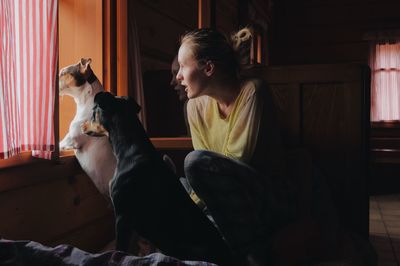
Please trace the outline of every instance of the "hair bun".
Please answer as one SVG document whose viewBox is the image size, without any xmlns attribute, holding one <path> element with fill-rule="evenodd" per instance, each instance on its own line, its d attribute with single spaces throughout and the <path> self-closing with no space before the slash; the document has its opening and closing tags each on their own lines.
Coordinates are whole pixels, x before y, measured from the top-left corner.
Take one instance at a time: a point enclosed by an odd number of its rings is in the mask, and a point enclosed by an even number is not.
<svg viewBox="0 0 400 266">
<path fill-rule="evenodd" d="M 232 42 L 232 46 L 235 51 L 237 51 L 241 45 L 242 43 L 247 41 L 252 37 L 252 33 L 250 29 L 246 27 L 238 31 L 237 33 L 233 34 L 231 38 Z"/>
</svg>

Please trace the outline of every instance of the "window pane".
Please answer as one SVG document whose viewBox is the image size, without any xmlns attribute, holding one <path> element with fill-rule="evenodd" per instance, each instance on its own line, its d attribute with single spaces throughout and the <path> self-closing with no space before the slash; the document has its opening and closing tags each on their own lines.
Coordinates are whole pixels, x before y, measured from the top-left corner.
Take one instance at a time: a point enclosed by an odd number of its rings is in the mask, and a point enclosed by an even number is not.
<svg viewBox="0 0 400 266">
<path fill-rule="evenodd" d="M 390 44 L 386 43 L 388 44 L 377 44 L 376 47 L 376 64 L 375 68 L 377 69 L 388 68 L 396 68 L 400 69 L 400 43 L 396 44 Z"/>
<path fill-rule="evenodd" d="M 197 28 L 197 1 L 187 0 L 147 1 L 140 0 L 135 2 L 135 11 L 128 15 L 128 19 L 136 20 L 137 27 L 140 43 L 142 72 L 147 124 L 147 133 L 152 137 L 172 137 L 188 135 L 184 118 L 184 99 L 181 101 L 174 88 L 170 83 L 172 78 L 171 71 L 171 63 L 178 50 L 180 36 L 187 31 Z"/>
<path fill-rule="evenodd" d="M 393 71 L 379 71 L 375 72 L 375 79 L 374 83 L 376 91 L 375 98 L 376 96 L 376 106 L 378 113 L 379 120 L 400 120 L 400 107 L 399 102 L 400 92 L 399 94 L 400 86 L 400 71 Z"/>
</svg>

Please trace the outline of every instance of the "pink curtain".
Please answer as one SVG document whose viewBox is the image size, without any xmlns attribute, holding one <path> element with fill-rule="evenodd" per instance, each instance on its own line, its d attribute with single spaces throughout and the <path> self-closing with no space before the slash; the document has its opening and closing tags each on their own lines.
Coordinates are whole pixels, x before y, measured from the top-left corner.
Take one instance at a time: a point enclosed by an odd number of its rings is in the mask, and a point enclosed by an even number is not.
<svg viewBox="0 0 400 266">
<path fill-rule="evenodd" d="M 58 54 L 57 31 L 57 18 L 58 0 L 0 0 L 0 129 L 0 159 L 8 158 L 23 151 L 32 150 L 33 155 L 42 158 L 51 158 L 51 153 L 54 149 L 54 126 L 53 122 Z"/>
<path fill-rule="evenodd" d="M 400 41 L 396 42 L 381 42 L 371 45 L 370 57 L 371 77 L 371 121 L 387 121 L 400 120 Z"/>
</svg>

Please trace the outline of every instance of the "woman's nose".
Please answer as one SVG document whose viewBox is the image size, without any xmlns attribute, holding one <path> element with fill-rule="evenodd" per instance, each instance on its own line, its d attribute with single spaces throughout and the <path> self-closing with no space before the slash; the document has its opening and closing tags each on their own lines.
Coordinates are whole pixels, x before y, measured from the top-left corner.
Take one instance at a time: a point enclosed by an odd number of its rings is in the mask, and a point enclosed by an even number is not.
<svg viewBox="0 0 400 266">
<path fill-rule="evenodd" d="M 180 82 L 181 81 L 183 80 L 183 77 L 180 70 L 179 70 L 176 76 L 176 80 Z"/>
</svg>

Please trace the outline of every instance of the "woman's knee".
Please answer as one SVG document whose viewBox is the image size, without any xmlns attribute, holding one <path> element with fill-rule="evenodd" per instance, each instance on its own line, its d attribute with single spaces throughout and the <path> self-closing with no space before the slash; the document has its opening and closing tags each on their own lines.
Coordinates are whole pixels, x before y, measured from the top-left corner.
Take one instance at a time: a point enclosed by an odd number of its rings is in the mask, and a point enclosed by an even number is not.
<svg viewBox="0 0 400 266">
<path fill-rule="evenodd" d="M 214 153 L 209 151 L 203 150 L 197 150 L 190 152 L 185 158 L 184 165 L 184 169 L 185 175 L 190 184 L 192 185 L 198 181 L 198 177 L 205 177 L 206 175 L 205 173 L 209 170 L 210 162 L 212 157 Z"/>
<path fill-rule="evenodd" d="M 191 152 L 185 157 L 184 164 L 185 172 L 185 174 L 188 169 L 189 173 L 191 171 L 194 169 L 201 168 L 205 163 L 205 162 L 209 157 L 211 152 L 204 150 L 195 150 Z"/>
</svg>

